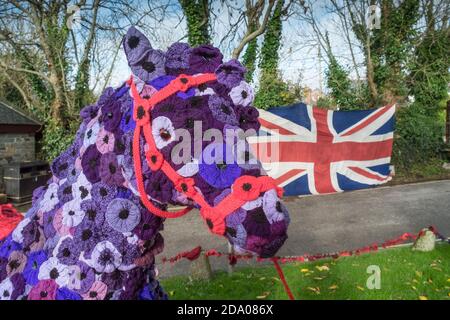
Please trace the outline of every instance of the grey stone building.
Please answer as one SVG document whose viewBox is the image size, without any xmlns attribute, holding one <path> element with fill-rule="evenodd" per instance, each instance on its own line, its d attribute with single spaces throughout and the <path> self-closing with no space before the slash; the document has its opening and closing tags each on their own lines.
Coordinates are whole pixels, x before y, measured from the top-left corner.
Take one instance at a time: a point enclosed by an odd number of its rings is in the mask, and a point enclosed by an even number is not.
<svg viewBox="0 0 450 320">
<path fill-rule="evenodd" d="M 1 167 L 3 165 L 14 162 L 31 161 L 36 159 L 36 133 L 39 132 L 42 126 L 39 122 L 22 111 L 16 108 L 14 108 L 6 102 L 0 100 L 0 191 L 3 183 L 3 171 Z"/>
</svg>

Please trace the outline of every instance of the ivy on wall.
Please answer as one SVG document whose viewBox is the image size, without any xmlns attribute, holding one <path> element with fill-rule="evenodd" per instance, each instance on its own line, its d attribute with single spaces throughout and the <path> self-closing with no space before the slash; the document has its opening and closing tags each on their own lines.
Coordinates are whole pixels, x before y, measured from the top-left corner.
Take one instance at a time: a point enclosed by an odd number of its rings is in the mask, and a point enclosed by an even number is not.
<svg viewBox="0 0 450 320">
<path fill-rule="evenodd" d="M 209 7 L 208 0 L 179 0 L 179 2 L 186 18 L 188 31 L 188 40 L 189 44 L 193 47 L 203 44 L 207 44 L 210 43 L 209 26 Z"/>
</svg>

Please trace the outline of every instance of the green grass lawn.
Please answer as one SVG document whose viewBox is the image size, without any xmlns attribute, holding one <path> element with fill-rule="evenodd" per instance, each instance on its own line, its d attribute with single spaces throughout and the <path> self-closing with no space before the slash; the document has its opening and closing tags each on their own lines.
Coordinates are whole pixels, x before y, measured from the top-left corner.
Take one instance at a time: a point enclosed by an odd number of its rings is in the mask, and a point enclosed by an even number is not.
<svg viewBox="0 0 450 320">
<path fill-rule="evenodd" d="M 450 300 L 450 244 L 438 244 L 434 251 L 426 253 L 412 251 L 410 247 L 394 248 L 357 256 L 340 258 L 335 260 L 329 259 L 306 263 L 290 263 L 282 265 L 285 276 L 296 299 L 439 299 Z M 188 277 L 180 276 L 162 280 L 163 285 L 171 299 L 288 299 L 273 265 L 250 268 L 238 268 L 231 277 L 226 272 L 217 272 L 212 281 L 191 281 Z M 366 283 L 369 276 L 366 269 L 371 265 L 379 266 L 381 273 L 380 289 L 368 289 Z"/>
</svg>

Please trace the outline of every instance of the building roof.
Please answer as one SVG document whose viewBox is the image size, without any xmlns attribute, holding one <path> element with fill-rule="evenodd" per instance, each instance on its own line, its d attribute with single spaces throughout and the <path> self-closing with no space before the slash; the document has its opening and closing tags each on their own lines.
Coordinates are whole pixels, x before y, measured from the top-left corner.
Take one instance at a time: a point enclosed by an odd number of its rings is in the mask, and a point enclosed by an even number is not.
<svg viewBox="0 0 450 320">
<path fill-rule="evenodd" d="M 26 133 L 30 134 L 35 133 L 41 130 L 42 124 L 37 120 L 23 111 L 17 108 L 13 107 L 8 103 L 4 101 L 0 101 L 0 133 Z"/>
</svg>

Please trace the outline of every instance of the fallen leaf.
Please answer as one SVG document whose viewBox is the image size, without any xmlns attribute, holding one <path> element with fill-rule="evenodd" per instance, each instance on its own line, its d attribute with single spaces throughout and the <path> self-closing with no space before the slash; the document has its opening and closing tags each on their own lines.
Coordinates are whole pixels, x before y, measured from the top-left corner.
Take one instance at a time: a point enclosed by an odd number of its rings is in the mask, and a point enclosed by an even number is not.
<svg viewBox="0 0 450 320">
<path fill-rule="evenodd" d="M 261 278 L 258 279 L 262 281 L 266 279 L 265 277 L 261 277 Z"/>
<path fill-rule="evenodd" d="M 419 295 L 419 300 L 427 300 L 429 299 L 425 296 L 421 295 L 420 297 Z"/>
<path fill-rule="evenodd" d="M 450 278 L 449 279 L 448 277 L 447 282 L 450 282 Z"/>
<path fill-rule="evenodd" d="M 263 292 L 262 295 L 257 296 L 256 298 L 259 299 L 264 299 L 271 293 L 267 291 L 265 292 Z"/>
<path fill-rule="evenodd" d="M 418 289 L 414 286 L 411 287 L 411 288 L 416 291 Z"/>
<path fill-rule="evenodd" d="M 334 290 L 338 288 L 338 286 L 334 284 L 335 285 L 330 286 L 329 288 L 330 290 Z"/>
<path fill-rule="evenodd" d="M 309 269 L 305 268 L 304 268 L 300 270 L 303 274 L 304 273 L 309 272 Z"/>
<path fill-rule="evenodd" d="M 315 287 L 307 287 L 307 289 L 312 291 L 317 294 L 320 294 L 320 289 L 319 287 L 313 288 Z"/>
<path fill-rule="evenodd" d="M 366 290 L 364 288 L 358 285 L 357 288 L 358 290 L 362 291 Z"/>
<path fill-rule="evenodd" d="M 313 279 L 318 280 L 322 280 L 325 278 L 323 277 L 315 277 Z"/>
<path fill-rule="evenodd" d="M 450 296 L 450 291 L 448 294 L 449 298 Z"/>
<path fill-rule="evenodd" d="M 415 270 L 415 274 L 419 277 L 422 277 L 422 272 L 416 271 Z"/>
<path fill-rule="evenodd" d="M 317 269 L 320 271 L 329 271 L 329 267 L 325 265 L 321 266 L 316 266 L 316 270 Z"/>
<path fill-rule="evenodd" d="M 175 292 L 173 289 L 173 291 L 169 291 L 169 295 L 172 296 L 176 293 Z"/>
</svg>

